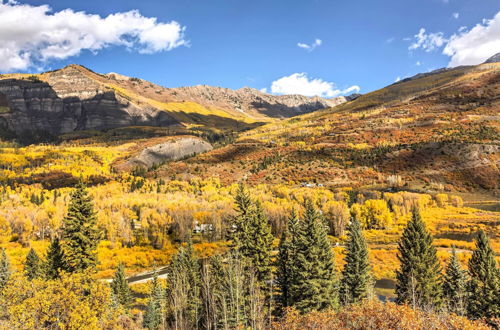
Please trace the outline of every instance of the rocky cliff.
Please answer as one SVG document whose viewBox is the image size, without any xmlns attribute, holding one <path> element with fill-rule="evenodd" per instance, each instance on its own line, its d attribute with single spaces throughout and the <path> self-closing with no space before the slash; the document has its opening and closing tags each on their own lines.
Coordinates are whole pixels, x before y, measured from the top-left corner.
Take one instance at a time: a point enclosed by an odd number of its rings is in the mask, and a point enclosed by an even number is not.
<svg viewBox="0 0 500 330">
<path fill-rule="evenodd" d="M 115 73 L 103 75 L 77 65 L 71 65 L 62 69 L 37 75 L 10 74 L 0 76 L 0 130 L 18 135 L 26 133 L 41 132 L 56 135 L 81 130 L 104 130 L 118 127 L 135 126 L 188 126 L 193 125 L 224 129 L 239 129 L 261 122 L 271 121 L 275 118 L 285 118 L 333 106 L 345 102 L 347 98 L 324 99 L 317 97 L 311 98 L 299 95 L 288 95 L 278 96 L 266 94 L 251 88 L 244 88 L 237 90 L 207 86 L 199 86 L 175 88 L 164 88 L 141 79 L 128 77 Z"/>
</svg>

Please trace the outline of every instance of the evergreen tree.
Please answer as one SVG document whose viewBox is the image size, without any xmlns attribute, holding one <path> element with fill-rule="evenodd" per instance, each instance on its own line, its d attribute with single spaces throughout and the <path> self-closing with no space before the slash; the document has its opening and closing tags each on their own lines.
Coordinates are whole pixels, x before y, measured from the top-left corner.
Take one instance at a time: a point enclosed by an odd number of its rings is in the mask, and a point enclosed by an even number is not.
<svg viewBox="0 0 500 330">
<path fill-rule="evenodd" d="M 296 256 L 292 239 L 297 236 L 299 228 L 299 221 L 295 210 L 293 210 L 288 220 L 287 225 L 280 239 L 278 250 L 278 254 L 276 262 L 277 274 L 276 280 L 279 288 L 279 307 L 282 309 L 291 305 L 290 287 L 294 277 L 293 272 L 293 266 Z"/>
<path fill-rule="evenodd" d="M 443 297 L 449 311 L 459 315 L 464 315 L 466 307 L 466 279 L 465 272 L 462 270 L 457 258 L 455 248 L 452 249 L 452 254 L 447 265 L 444 277 L 443 288 Z"/>
<path fill-rule="evenodd" d="M 369 297 L 373 290 L 373 279 L 368 254 L 368 249 L 359 221 L 353 217 L 348 228 L 348 240 L 346 246 L 346 254 L 345 259 L 346 263 L 342 272 L 342 277 L 340 287 L 340 300 L 344 304 L 356 303 L 364 299 Z"/>
<path fill-rule="evenodd" d="M 155 274 L 152 284 L 152 289 L 146 309 L 143 320 L 143 326 L 149 330 L 158 329 L 162 323 L 162 304 L 161 306 L 162 298 L 162 291 L 161 287 L 158 282 L 157 274 Z"/>
<path fill-rule="evenodd" d="M 65 270 L 71 273 L 76 272 L 82 272 L 88 269 L 94 268 L 97 264 L 97 256 L 96 251 L 99 239 L 98 229 L 96 223 L 97 219 L 93 207 L 91 199 L 84 184 L 80 182 L 72 194 L 67 214 L 63 221 L 63 230 L 65 262 Z"/>
<path fill-rule="evenodd" d="M 252 203 L 250 196 L 243 183 L 241 181 L 238 185 L 238 187 L 237 192 L 235 198 L 235 202 L 237 207 L 236 209 L 238 213 L 240 216 L 245 215 L 248 213 Z"/>
<path fill-rule="evenodd" d="M 64 254 L 60 242 L 59 238 L 55 237 L 51 242 L 51 244 L 49 245 L 45 259 L 44 271 L 46 279 L 54 279 L 59 278 L 61 271 L 65 269 L 64 264 Z"/>
<path fill-rule="evenodd" d="M 327 235 L 328 229 L 323 219 L 318 213 L 310 200 L 306 200 L 305 205 L 305 212 L 298 237 L 291 241 L 296 246 L 295 259 L 292 272 L 294 277 L 290 287 L 290 295 L 292 304 L 295 308 L 304 313 L 316 310 L 323 310 L 337 307 L 338 303 L 338 293 L 336 289 L 336 283 L 332 247 Z"/>
<path fill-rule="evenodd" d="M 239 248 L 240 253 L 242 257 L 247 259 L 249 266 L 253 268 L 252 270 L 261 284 L 270 279 L 272 266 L 271 255 L 273 247 L 272 246 L 274 238 L 271 232 L 271 228 L 267 217 L 265 216 L 260 203 L 257 202 L 251 209 L 248 218 L 247 233 L 243 236 L 246 238 L 242 243 Z"/>
<path fill-rule="evenodd" d="M 26 258 L 24 265 L 24 270 L 25 276 L 30 280 L 34 280 L 32 279 L 39 278 L 42 274 L 42 262 L 39 257 L 35 250 L 31 248 Z"/>
<path fill-rule="evenodd" d="M 181 248 L 172 261 L 170 268 L 168 294 L 171 305 L 171 323 L 177 327 L 196 328 L 199 324 L 201 313 L 201 291 L 200 268 L 198 260 L 195 255 L 191 240 L 189 239 L 187 245 Z"/>
<path fill-rule="evenodd" d="M 406 303 L 416 307 L 427 308 L 431 308 L 438 307 L 440 303 L 441 290 L 440 275 L 441 271 L 435 248 L 432 244 L 433 240 L 431 235 L 427 230 L 418 209 L 414 208 L 412 213 L 412 217 L 406 227 L 398 244 L 398 258 L 400 262 L 400 268 L 396 274 L 397 281 L 396 284 L 397 303 L 401 304 Z"/>
<path fill-rule="evenodd" d="M 11 274 L 10 263 L 8 257 L 4 248 L 0 248 L 0 292 L 6 286 L 10 278 Z"/>
<path fill-rule="evenodd" d="M 271 271 L 271 261 L 272 245 L 274 238 L 271 232 L 271 228 L 268 220 L 264 213 L 260 204 L 252 202 L 244 186 L 240 184 L 235 199 L 238 214 L 234 222 L 235 226 L 234 232 L 232 236 L 234 248 L 239 252 L 240 256 L 248 260 L 247 265 L 251 267 L 259 282 L 263 282 L 270 279 Z"/>
<path fill-rule="evenodd" d="M 113 280 L 111 283 L 111 288 L 113 293 L 116 298 L 117 302 L 125 308 L 129 308 L 132 301 L 131 291 L 128 284 L 127 280 L 125 276 L 125 268 L 123 264 L 124 263 L 120 263 L 116 272 Z"/>
<path fill-rule="evenodd" d="M 480 231 L 477 236 L 476 241 L 476 248 L 472 255 L 468 265 L 470 278 L 468 285 L 469 296 L 467 310 L 469 317 L 474 319 L 479 318 L 496 318 L 500 317 L 500 271 L 496 263 L 495 254 L 490 244 L 489 240 L 484 231 Z"/>
</svg>

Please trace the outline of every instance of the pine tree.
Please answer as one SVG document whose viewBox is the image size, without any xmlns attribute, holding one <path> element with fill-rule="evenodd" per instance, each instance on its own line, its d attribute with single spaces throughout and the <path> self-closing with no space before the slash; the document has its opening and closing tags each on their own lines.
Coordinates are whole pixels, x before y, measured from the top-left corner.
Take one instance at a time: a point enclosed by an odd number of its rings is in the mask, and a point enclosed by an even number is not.
<svg viewBox="0 0 500 330">
<path fill-rule="evenodd" d="M 63 251 L 60 242 L 59 238 L 55 237 L 51 242 L 51 244 L 49 245 L 45 259 L 44 271 L 46 279 L 55 279 L 60 277 L 60 273 L 65 269 L 64 264 L 64 260 L 65 260 Z"/>
<path fill-rule="evenodd" d="M 67 214 L 63 221 L 63 230 L 65 262 L 65 270 L 70 273 L 77 272 L 81 272 L 95 267 L 97 263 L 97 256 L 96 251 L 99 239 L 98 229 L 96 223 L 97 219 L 93 207 L 91 199 L 84 184 L 80 182 L 71 196 L 71 199 Z"/>
<path fill-rule="evenodd" d="M 39 278 L 42 274 L 42 262 L 35 250 L 31 248 L 26 258 L 24 265 L 24 270 L 25 276 L 30 280 L 34 280 L 32 279 Z"/>
<path fill-rule="evenodd" d="M 242 257 L 247 259 L 250 266 L 257 277 L 257 281 L 262 284 L 266 281 L 270 279 L 272 266 L 271 258 L 272 246 L 274 238 L 271 232 L 271 228 L 267 217 L 265 216 L 260 203 L 257 202 L 252 208 L 248 215 L 248 221 L 247 232 L 245 236 L 245 241 L 243 241 L 239 248 Z"/>
<path fill-rule="evenodd" d="M 246 215 L 249 211 L 250 207 L 252 203 L 250 196 L 243 183 L 241 181 L 238 185 L 238 189 L 235 197 L 235 201 L 239 215 Z"/>
<path fill-rule="evenodd" d="M 144 316 L 143 321 L 143 327 L 151 330 L 159 328 L 162 323 L 162 307 L 161 303 L 162 299 L 162 291 L 161 287 L 158 282 L 157 275 L 156 273 L 152 282 L 152 288 L 149 299 Z"/>
<path fill-rule="evenodd" d="M 111 283 L 111 288 L 114 295 L 118 303 L 125 308 L 129 308 L 132 301 L 131 291 L 128 284 L 127 280 L 125 276 L 125 268 L 123 264 L 124 263 L 120 263 L 116 272 L 113 280 Z"/>
<path fill-rule="evenodd" d="M 373 279 L 368 254 L 368 249 L 359 221 L 353 218 L 348 228 L 349 236 L 346 246 L 346 254 L 345 259 L 346 263 L 342 272 L 340 288 L 340 300 L 344 304 L 356 303 L 364 299 L 369 297 L 373 290 Z"/>
<path fill-rule="evenodd" d="M 452 249 L 452 254 L 447 265 L 444 277 L 443 288 L 443 297 L 449 311 L 459 315 L 464 315 L 466 307 L 466 279 L 465 272 L 461 268 L 457 258 L 455 248 Z"/>
<path fill-rule="evenodd" d="M 271 273 L 271 262 L 272 244 L 274 239 L 269 222 L 262 209 L 260 203 L 255 203 L 250 199 L 249 195 L 244 186 L 240 183 L 235 200 L 238 214 L 234 221 L 235 229 L 232 236 L 233 242 L 233 246 L 239 253 L 241 257 L 248 260 L 247 265 L 251 267 L 259 282 L 263 282 L 270 279 Z"/>
<path fill-rule="evenodd" d="M 201 313 L 201 290 L 200 267 L 198 260 L 195 255 L 191 240 L 189 239 L 187 245 L 181 248 L 172 261 L 169 273 L 169 281 L 168 294 L 172 309 L 171 322 L 178 327 L 196 328 L 199 324 Z"/>
<path fill-rule="evenodd" d="M 301 312 L 306 313 L 315 310 L 320 310 L 336 308 L 338 304 L 338 293 L 336 289 L 336 283 L 332 247 L 327 235 L 327 226 L 322 218 L 315 209 L 311 201 L 306 199 L 304 219 L 301 224 L 301 229 L 298 236 L 293 244 L 297 247 L 295 261 L 293 267 L 294 278 L 290 286 L 290 293 L 292 305 Z"/>
<path fill-rule="evenodd" d="M 11 274 L 10 264 L 5 248 L 0 248 L 0 291 L 4 289 L 8 282 L 10 278 Z"/>
<path fill-rule="evenodd" d="M 278 254 L 276 262 L 277 274 L 276 280 L 279 288 L 279 307 L 282 309 L 291 305 L 290 287 L 294 277 L 293 272 L 293 264 L 295 260 L 295 253 L 294 246 L 292 242 L 292 239 L 297 236 L 299 227 L 299 221 L 295 210 L 293 210 L 288 220 L 287 225 L 280 239 L 278 250 Z"/>
<path fill-rule="evenodd" d="M 398 244 L 398 259 L 400 262 L 400 268 L 396 274 L 397 281 L 396 284 L 397 303 L 401 304 L 405 303 L 410 304 L 415 307 L 428 308 L 434 308 L 440 305 L 441 288 L 440 277 L 441 270 L 436 253 L 436 249 L 432 244 L 433 239 L 431 235 L 426 229 L 418 209 L 414 207 L 411 219 L 407 225 Z"/>
<path fill-rule="evenodd" d="M 470 278 L 468 285 L 469 296 L 467 310 L 469 317 L 474 319 L 481 318 L 496 318 L 500 317 L 500 271 L 496 263 L 495 254 L 490 244 L 489 240 L 484 231 L 480 231 L 477 236 L 476 241 L 476 248 L 472 255 L 468 265 Z"/>
</svg>

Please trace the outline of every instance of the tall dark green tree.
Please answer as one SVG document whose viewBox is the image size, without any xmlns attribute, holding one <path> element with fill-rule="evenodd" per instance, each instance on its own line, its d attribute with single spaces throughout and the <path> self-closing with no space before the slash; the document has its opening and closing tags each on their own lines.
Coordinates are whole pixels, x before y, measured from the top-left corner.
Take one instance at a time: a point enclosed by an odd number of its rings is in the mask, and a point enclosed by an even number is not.
<svg viewBox="0 0 500 330">
<path fill-rule="evenodd" d="M 447 310 L 458 315 L 464 315 L 466 311 L 467 292 L 466 291 L 466 276 L 459 263 L 454 247 L 452 250 L 452 254 L 449 259 L 444 276 L 443 287 L 443 297 Z"/>
<path fill-rule="evenodd" d="M 293 266 L 293 278 L 290 288 L 290 294 L 292 306 L 304 313 L 316 310 L 322 310 L 336 308 L 338 304 L 338 291 L 336 288 L 336 280 L 332 247 L 327 235 L 328 230 L 325 221 L 315 209 L 311 200 L 305 200 L 305 213 L 301 225 L 300 234 L 292 242 L 296 246 L 295 259 Z"/>
<path fill-rule="evenodd" d="M 0 248 L 0 291 L 5 287 L 10 279 L 11 273 L 10 264 L 5 248 Z"/>
<path fill-rule="evenodd" d="M 294 276 L 294 264 L 296 256 L 295 257 L 296 250 L 292 240 L 298 235 L 299 227 L 299 220 L 294 209 L 292 212 L 288 220 L 287 225 L 280 239 L 278 250 L 278 255 L 276 261 L 277 274 L 276 279 L 279 289 L 279 296 L 278 300 L 280 309 L 290 306 L 292 305 L 290 290 L 291 283 L 293 282 Z"/>
<path fill-rule="evenodd" d="M 412 213 L 412 217 L 406 227 L 398 244 L 398 258 L 400 262 L 400 267 L 396 274 L 397 281 L 396 284 L 397 303 L 401 304 L 405 303 L 416 307 L 427 308 L 435 308 L 439 306 L 441 302 L 441 282 L 440 275 L 441 271 L 435 248 L 432 243 L 433 239 L 431 235 L 427 230 L 418 209 L 414 208 Z"/>
<path fill-rule="evenodd" d="M 118 303 L 122 306 L 127 309 L 129 308 L 132 302 L 132 298 L 131 291 L 128 284 L 125 274 L 125 268 L 123 263 L 120 263 L 114 277 L 112 283 L 111 281 L 111 286 L 112 292 Z"/>
<path fill-rule="evenodd" d="M 93 207 L 91 198 L 84 184 L 80 182 L 72 194 L 67 214 L 63 221 L 63 231 L 65 264 L 65 270 L 70 273 L 75 272 L 82 272 L 88 269 L 94 268 L 97 264 L 97 255 L 96 251 L 99 240 L 99 234 L 96 223 L 97 219 Z"/>
<path fill-rule="evenodd" d="M 65 269 L 64 264 L 64 259 L 65 261 L 64 255 L 60 241 L 58 237 L 55 237 L 51 242 L 51 244 L 49 245 L 45 259 L 44 271 L 46 279 L 55 279 L 60 277 L 60 273 Z"/>
<path fill-rule="evenodd" d="M 373 290 L 374 283 L 371 270 L 371 266 L 369 261 L 367 244 L 362 232 L 361 226 L 358 220 L 353 218 L 348 228 L 348 238 L 346 246 L 345 259 L 346 263 L 342 272 L 340 288 L 340 301 L 344 304 L 356 303 L 369 297 Z"/>
<path fill-rule="evenodd" d="M 173 259 L 170 268 L 168 280 L 169 284 L 167 293 L 170 303 L 170 322 L 174 327 L 191 328 L 197 328 L 201 319 L 201 308 L 202 310 L 201 292 L 200 265 L 198 259 L 195 255 L 191 239 L 189 239 L 187 245 L 181 248 L 177 254 Z"/>
<path fill-rule="evenodd" d="M 269 222 L 262 209 L 260 203 L 252 201 L 244 186 L 240 183 L 235 200 L 238 214 L 234 220 L 234 232 L 232 236 L 234 249 L 238 250 L 241 257 L 248 260 L 247 265 L 253 268 L 252 270 L 257 277 L 258 281 L 262 283 L 270 278 L 272 266 L 271 259 L 273 238 Z"/>
<path fill-rule="evenodd" d="M 476 248 L 473 253 L 468 265 L 470 278 L 468 285 L 468 290 L 469 294 L 467 310 L 469 317 L 474 319 L 481 318 L 496 318 L 500 317 L 500 271 L 496 264 L 495 255 L 488 238 L 484 231 L 480 231 L 476 238 Z"/>
<path fill-rule="evenodd" d="M 26 277 L 30 280 L 41 277 L 43 274 L 43 264 L 41 260 L 35 250 L 31 248 L 26 258 L 24 265 L 24 272 Z"/>
<path fill-rule="evenodd" d="M 252 201 L 250 197 L 249 193 L 246 189 L 244 184 L 241 181 L 238 185 L 238 187 L 235 198 L 236 208 L 237 212 L 241 215 L 246 215 L 249 211 L 252 204 Z"/>
<path fill-rule="evenodd" d="M 152 288 L 146 309 L 143 319 L 143 327 L 144 327 L 150 330 L 159 329 L 162 324 L 162 316 L 163 312 L 162 309 L 163 291 L 159 283 L 158 284 L 157 274 L 155 274 L 152 285 Z"/>
</svg>

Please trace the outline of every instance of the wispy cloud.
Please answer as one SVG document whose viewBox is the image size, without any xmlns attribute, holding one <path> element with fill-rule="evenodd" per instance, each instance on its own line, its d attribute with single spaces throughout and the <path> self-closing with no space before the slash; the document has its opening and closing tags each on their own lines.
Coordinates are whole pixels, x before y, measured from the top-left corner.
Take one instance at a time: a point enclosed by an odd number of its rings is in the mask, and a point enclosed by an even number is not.
<svg viewBox="0 0 500 330">
<path fill-rule="evenodd" d="M 452 15 L 452 16 L 454 19 L 458 19 L 460 15 L 458 12 L 454 12 Z"/>
<path fill-rule="evenodd" d="M 432 33 L 426 33 L 426 29 L 422 28 L 418 31 L 420 32 L 414 36 L 414 42 L 409 46 L 408 50 L 415 50 L 420 48 L 426 51 L 426 52 L 430 52 L 444 45 L 448 41 L 444 38 L 444 34 L 442 32 Z"/>
<path fill-rule="evenodd" d="M 20 4 L 14 1 L 5 2 L 0 0 L 0 71 L 25 70 L 35 66 L 42 66 L 54 59 L 64 59 L 78 55 L 81 51 L 86 50 L 96 53 L 104 48 L 111 46 L 121 46 L 140 53 L 147 54 L 170 50 L 189 43 L 184 39 L 185 27 L 174 21 L 164 23 L 159 21 L 154 17 L 144 17 L 136 10 L 115 13 L 104 17 L 83 12 L 76 12 L 70 9 L 55 12 L 47 5 L 34 6 L 26 4 Z"/>
<path fill-rule="evenodd" d="M 315 39 L 313 43 L 310 44 L 302 43 L 299 42 L 297 45 L 298 47 L 306 50 L 309 52 L 313 51 L 316 48 L 322 45 L 322 40 L 320 39 Z"/>
<path fill-rule="evenodd" d="M 273 82 L 271 86 L 271 92 L 275 94 L 298 94 L 308 96 L 333 97 L 352 93 L 356 93 L 360 91 L 360 86 L 354 85 L 344 89 L 338 89 L 334 83 L 317 78 L 309 78 L 306 73 L 295 73 L 288 76 L 283 77 Z"/>
</svg>

